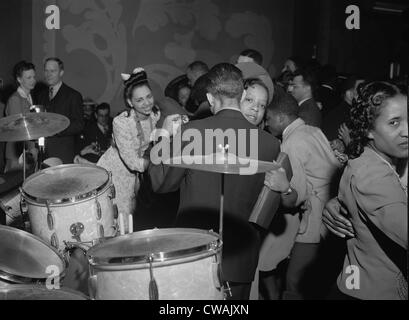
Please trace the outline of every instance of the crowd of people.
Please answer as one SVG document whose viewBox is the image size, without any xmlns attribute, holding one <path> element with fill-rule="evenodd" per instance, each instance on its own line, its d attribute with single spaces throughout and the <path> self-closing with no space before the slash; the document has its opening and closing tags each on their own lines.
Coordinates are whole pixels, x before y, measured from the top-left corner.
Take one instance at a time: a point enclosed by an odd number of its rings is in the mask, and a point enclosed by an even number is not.
<svg viewBox="0 0 409 320">
<path fill-rule="evenodd" d="M 125 110 L 112 119 L 109 104 L 83 101 L 81 94 L 63 82 L 64 64 L 59 58 L 48 58 L 44 65 L 46 87 L 35 96 L 31 94 L 36 82 L 34 65 L 23 61 L 16 65 L 14 74 L 18 88 L 7 101 L 5 115 L 31 112 L 35 105 L 42 105 L 45 111 L 61 114 L 69 118 L 70 126 L 55 136 L 45 139 L 45 158 L 56 157 L 63 163 L 96 164 L 111 172 L 117 194 L 116 203 L 120 214 L 133 219 L 124 219 L 126 231 L 157 227 L 180 227 L 219 230 L 220 179 L 217 173 L 174 167 L 151 161 L 150 152 L 155 145 L 166 140 L 172 145 L 174 137 L 195 129 L 204 140 L 207 130 L 231 131 L 241 138 L 229 143 L 229 152 L 238 155 L 240 150 L 260 161 L 275 162 L 281 152 L 288 154 L 293 176 L 288 177 L 284 169 L 250 175 L 227 175 L 224 182 L 224 218 L 222 280 L 230 289 L 229 299 L 249 299 L 251 290 L 257 299 L 407 299 L 407 161 L 408 155 L 407 88 L 385 81 L 371 81 L 359 75 L 340 77 L 331 65 L 322 66 L 315 60 L 306 61 L 298 57 L 291 57 L 285 63 L 279 76 L 273 79 L 262 66 L 263 56 L 255 50 L 248 49 L 241 52 L 235 64 L 221 62 L 210 68 L 203 60 L 189 63 L 185 73 L 171 81 L 165 90 L 166 99 L 156 101 L 144 68 L 135 68 L 131 74 L 122 74 Z M 280 206 L 268 229 L 248 221 L 263 186 L 280 195 Z M 4 172 L 21 168 L 21 143 L 6 143 Z M 38 142 L 30 141 L 26 148 L 34 160 L 38 157 Z M 203 143 L 200 155 L 219 152 L 217 143 L 210 149 Z M 178 156 L 190 141 L 184 141 L 172 156 Z M 167 134 L 158 138 L 154 132 L 161 127 Z M 359 275 L 352 274 L 355 266 Z M 258 140 L 252 139 L 254 132 Z"/>
</svg>

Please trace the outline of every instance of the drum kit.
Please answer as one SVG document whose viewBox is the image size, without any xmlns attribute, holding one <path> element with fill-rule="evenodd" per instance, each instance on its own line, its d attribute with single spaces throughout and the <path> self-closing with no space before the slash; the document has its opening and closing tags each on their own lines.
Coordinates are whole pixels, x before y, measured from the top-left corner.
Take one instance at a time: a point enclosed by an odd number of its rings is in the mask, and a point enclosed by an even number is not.
<svg viewBox="0 0 409 320">
<path fill-rule="evenodd" d="M 146 230 L 120 235 L 118 213 L 115 203 L 115 189 L 109 172 L 98 166 L 77 164 L 61 165 L 38 171 L 25 179 L 19 191 L 20 198 L 19 210 L 26 223 L 22 228 L 0 225 L 0 299 L 11 300 L 29 299 L 34 300 L 63 300 L 106 299 L 154 300 L 162 299 L 174 300 L 221 300 L 226 298 L 227 288 L 221 277 L 221 265 L 223 224 L 224 174 L 238 174 L 240 169 L 249 165 L 238 161 L 213 165 L 197 165 L 195 161 L 186 164 L 176 161 L 168 165 L 220 173 L 222 189 L 220 200 L 220 225 L 219 234 L 209 230 L 175 228 Z M 65 129 L 69 123 L 68 118 L 52 113 L 33 113 L 22 115 L 17 115 L 0 119 L 0 141 L 25 141 L 51 136 Z M 71 259 L 79 250 L 87 262 L 87 292 L 80 292 L 63 284 Z M 259 161 L 257 173 L 264 172 L 277 168 L 277 164 Z M 231 156 L 223 151 L 221 157 Z M 7 214 L 7 205 L 2 204 Z"/>
</svg>

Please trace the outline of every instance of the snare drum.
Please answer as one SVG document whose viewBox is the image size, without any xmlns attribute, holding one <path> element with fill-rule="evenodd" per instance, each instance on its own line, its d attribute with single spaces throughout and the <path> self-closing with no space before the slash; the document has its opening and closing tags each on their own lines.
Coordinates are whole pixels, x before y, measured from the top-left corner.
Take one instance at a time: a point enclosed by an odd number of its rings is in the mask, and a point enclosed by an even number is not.
<svg viewBox="0 0 409 320">
<path fill-rule="evenodd" d="M 91 248 L 87 253 L 90 266 L 90 296 L 95 299 L 146 300 L 152 299 L 169 300 L 224 300 L 224 293 L 219 276 L 221 244 L 219 236 L 213 232 L 195 229 L 176 229 L 155 229 L 132 233 L 107 240 Z"/>
<path fill-rule="evenodd" d="M 91 242 L 96 239 L 116 235 L 116 211 L 112 201 L 115 195 L 115 191 L 109 174 L 105 169 L 93 165 L 77 164 L 53 167 L 43 170 L 29 177 L 22 186 L 22 197 L 27 207 L 32 233 L 49 242 L 54 247 L 64 251 L 67 242 Z"/>
<path fill-rule="evenodd" d="M 63 257 L 59 252 L 44 241 L 37 237 L 27 232 L 14 228 L 6 226 L 0 226 L 0 288 L 11 284 L 47 284 L 47 278 L 52 285 L 51 278 L 62 280 L 65 274 L 66 263 Z"/>
<path fill-rule="evenodd" d="M 58 289 L 54 289 L 50 290 L 43 286 L 33 285 L 13 285 L 0 288 L 0 300 L 88 300 L 88 298 L 82 294 L 73 290 L 64 288 Z"/>
</svg>

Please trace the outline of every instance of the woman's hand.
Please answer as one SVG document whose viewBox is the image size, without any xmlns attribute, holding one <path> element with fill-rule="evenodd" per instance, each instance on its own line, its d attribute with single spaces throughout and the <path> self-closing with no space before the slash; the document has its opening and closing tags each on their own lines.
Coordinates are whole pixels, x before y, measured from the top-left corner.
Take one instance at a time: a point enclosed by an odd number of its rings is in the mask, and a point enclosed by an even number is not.
<svg viewBox="0 0 409 320">
<path fill-rule="evenodd" d="M 83 156 L 87 154 L 92 154 L 99 155 L 99 154 L 96 150 L 96 145 L 95 143 L 91 143 L 91 144 L 87 146 L 81 150 L 80 155 Z"/>
<path fill-rule="evenodd" d="M 349 145 L 351 141 L 350 132 L 349 128 L 347 127 L 345 123 L 343 123 L 340 127 L 338 131 L 338 138 L 342 140 L 344 142 L 345 146 L 347 146 Z"/>
<path fill-rule="evenodd" d="M 277 170 L 273 170 L 266 173 L 265 178 L 264 184 L 269 188 L 274 191 L 278 192 L 283 193 L 288 191 L 290 187 L 290 184 L 287 177 L 286 172 L 284 168 L 280 168 Z"/>
<path fill-rule="evenodd" d="M 345 207 L 343 207 L 336 197 L 328 201 L 324 208 L 323 213 L 322 219 L 326 227 L 334 234 L 342 238 L 349 237 L 355 237 L 354 231 L 351 222 L 345 217 L 349 214 Z"/>
<path fill-rule="evenodd" d="M 177 135 L 176 134 L 180 128 L 180 126 L 184 123 L 183 119 L 184 120 L 180 114 L 172 114 L 174 115 L 170 115 L 165 118 L 163 123 L 162 128 L 168 132 L 169 134 L 169 136 L 172 136 Z"/>
</svg>

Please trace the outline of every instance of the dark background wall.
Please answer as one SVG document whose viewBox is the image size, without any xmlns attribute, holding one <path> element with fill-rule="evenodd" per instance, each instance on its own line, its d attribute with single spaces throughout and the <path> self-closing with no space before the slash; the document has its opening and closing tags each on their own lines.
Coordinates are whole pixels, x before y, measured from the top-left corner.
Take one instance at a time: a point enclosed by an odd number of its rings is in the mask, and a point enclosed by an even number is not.
<svg viewBox="0 0 409 320">
<path fill-rule="evenodd" d="M 5 87 L 9 86 L 13 81 L 12 76 L 12 68 L 17 61 L 24 59 L 31 60 L 32 58 L 32 43 L 31 39 L 32 18 L 31 1 L 23 0 L 7 0 L 3 1 L 0 1 L 0 79 L 2 80 Z"/>
<path fill-rule="evenodd" d="M 32 60 L 37 67 L 37 79 L 42 80 L 42 62 L 45 57 L 56 55 L 62 58 L 66 64 L 65 82 L 80 90 L 84 97 L 90 97 L 99 102 L 106 101 L 111 103 L 115 112 L 122 108 L 120 72 L 132 72 L 134 67 L 141 66 L 146 68 L 150 76 L 157 96 L 161 95 L 166 84 L 175 77 L 185 72 L 186 65 L 196 59 L 204 60 L 210 65 L 223 61 L 234 61 L 240 51 L 251 46 L 264 54 L 264 66 L 275 77 L 288 56 L 295 54 L 310 58 L 315 54 L 322 63 L 331 63 L 337 67 L 338 72 L 347 73 L 355 72 L 377 78 L 388 78 L 390 61 L 401 62 L 401 74 L 408 73 L 408 62 L 407 25 L 401 15 L 376 13 L 373 9 L 377 1 L 371 0 L 255 0 L 113 0 L 109 1 L 89 0 L 2 0 L 0 4 L 0 77 L 6 85 L 12 83 L 11 72 L 12 66 L 21 59 Z M 45 7 L 50 4 L 57 4 L 61 11 L 61 30 L 46 30 L 44 23 L 46 16 Z M 361 29 L 349 31 L 345 26 L 345 8 L 350 4 L 358 5 L 361 10 Z M 409 5 L 403 0 L 382 0 L 393 5 Z"/>
</svg>

